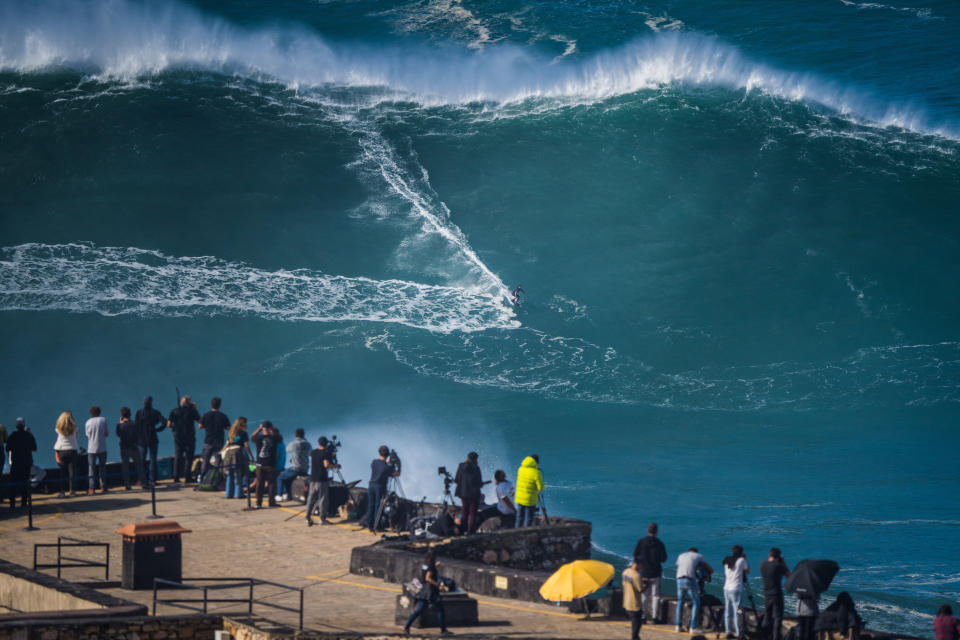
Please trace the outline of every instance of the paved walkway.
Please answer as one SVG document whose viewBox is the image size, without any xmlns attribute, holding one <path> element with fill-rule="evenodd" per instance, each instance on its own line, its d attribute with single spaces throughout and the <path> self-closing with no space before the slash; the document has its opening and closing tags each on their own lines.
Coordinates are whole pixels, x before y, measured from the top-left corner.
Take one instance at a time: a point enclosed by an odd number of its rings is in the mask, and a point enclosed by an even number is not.
<svg viewBox="0 0 960 640">
<path fill-rule="evenodd" d="M 205 493 L 163 482 L 157 492 L 157 512 L 191 530 L 183 539 L 183 578 L 212 577 L 255 577 L 305 589 L 305 627 L 317 630 L 346 630 L 375 633 L 397 633 L 401 628 L 394 624 L 395 599 L 400 587 L 374 578 L 350 575 L 348 571 L 351 548 L 372 543 L 374 535 L 346 523 L 307 528 L 301 505 L 293 501 L 279 508 L 245 511 L 246 500 L 226 500 L 221 494 Z M 0 506 L 0 558 L 32 567 L 34 542 L 56 542 L 57 535 L 110 543 L 110 580 L 121 579 L 122 539 L 114 531 L 129 523 L 144 522 L 151 511 L 149 492 L 120 490 L 68 499 L 42 498 L 35 499 L 34 531 L 23 531 L 27 518 L 5 505 Z M 498 636 L 556 638 L 630 638 L 627 621 L 596 619 L 585 621 L 557 606 L 479 596 L 480 627 L 455 629 L 458 634 L 477 633 Z M 299 595 L 264 586 L 257 588 L 257 596 L 279 604 L 296 607 Z M 131 591 L 112 587 L 103 591 L 118 597 L 152 606 L 152 591 Z M 675 640 L 688 634 L 676 634 L 669 627 L 644 627 L 644 640 Z M 73 580 L 103 579 L 103 569 L 67 569 L 62 577 Z M 253 613 L 287 624 L 296 624 L 296 615 L 263 607 Z M 241 611 L 236 604 L 210 605 L 211 612 Z M 102 558 L 102 551 L 75 551 L 78 557 Z M 161 605 L 158 614 L 183 612 L 173 607 Z M 246 597 L 245 588 L 222 597 Z"/>
</svg>

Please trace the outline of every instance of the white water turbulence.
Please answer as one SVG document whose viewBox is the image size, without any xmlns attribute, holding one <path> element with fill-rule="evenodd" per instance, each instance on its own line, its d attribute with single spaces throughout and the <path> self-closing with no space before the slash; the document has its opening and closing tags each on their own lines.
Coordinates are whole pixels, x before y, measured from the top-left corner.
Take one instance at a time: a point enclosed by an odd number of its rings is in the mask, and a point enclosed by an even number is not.
<svg viewBox="0 0 960 640">
<path fill-rule="evenodd" d="M 434 332 L 472 332 L 492 328 L 514 328 L 517 324 L 511 311 L 492 295 L 453 287 L 421 284 L 399 280 L 374 280 L 370 278 L 335 276 L 309 270 L 267 271 L 210 257 L 170 257 L 156 251 L 134 248 L 103 247 L 85 243 L 57 245 L 31 244 L 0 248 L 0 311 L 34 311 L 59 310 L 100 314 L 107 316 L 130 314 L 149 317 L 254 316 L 278 320 L 328 322 L 354 321 L 401 324 Z"/>
<path fill-rule="evenodd" d="M 329 85 L 379 89 L 365 100 L 402 100 L 428 105 L 463 104 L 476 102 L 509 103 L 540 99 L 553 100 L 563 104 L 592 102 L 669 85 L 706 86 L 747 92 L 756 91 L 778 98 L 817 106 L 857 121 L 958 138 L 960 129 L 952 119 L 933 118 L 925 105 L 885 100 L 869 92 L 806 73 L 787 71 L 751 60 L 735 47 L 716 38 L 685 31 L 653 34 L 596 54 L 559 60 L 508 44 L 495 44 L 476 51 L 452 46 L 440 47 L 332 43 L 308 29 L 288 26 L 248 30 L 175 3 L 136 5 L 124 0 L 104 0 L 80 3 L 13 0 L 0 8 L 0 70 L 29 74 L 64 67 L 108 79 L 133 79 L 177 69 L 210 71 L 305 88 Z"/>
</svg>

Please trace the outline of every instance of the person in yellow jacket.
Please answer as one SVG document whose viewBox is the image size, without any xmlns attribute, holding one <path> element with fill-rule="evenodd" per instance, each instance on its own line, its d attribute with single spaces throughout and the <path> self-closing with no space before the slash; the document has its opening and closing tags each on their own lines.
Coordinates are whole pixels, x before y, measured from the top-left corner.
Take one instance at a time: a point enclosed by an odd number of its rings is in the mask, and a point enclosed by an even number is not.
<svg viewBox="0 0 960 640">
<path fill-rule="evenodd" d="M 525 458 L 517 472 L 516 481 L 515 503 L 518 507 L 517 527 L 532 526 L 534 512 L 539 500 L 539 493 L 545 488 L 541 472 L 538 466 L 539 458 L 536 454 Z"/>
<path fill-rule="evenodd" d="M 635 559 L 630 567 L 624 570 L 622 574 L 622 604 L 631 620 L 631 640 L 639 640 L 643 614 L 642 605 L 643 578 L 638 570 L 638 563 Z"/>
</svg>

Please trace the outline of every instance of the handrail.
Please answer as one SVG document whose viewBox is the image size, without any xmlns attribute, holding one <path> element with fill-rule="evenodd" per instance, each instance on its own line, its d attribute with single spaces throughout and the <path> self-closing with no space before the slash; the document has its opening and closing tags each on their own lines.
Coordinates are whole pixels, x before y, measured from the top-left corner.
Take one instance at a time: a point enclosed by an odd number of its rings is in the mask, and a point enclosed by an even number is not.
<svg viewBox="0 0 960 640">
<path fill-rule="evenodd" d="M 219 577 L 181 578 L 180 582 L 154 577 L 153 600 L 153 615 L 157 614 L 157 603 L 199 612 L 206 614 L 210 603 L 246 603 L 248 613 L 252 615 L 254 605 L 262 606 L 284 611 L 298 613 L 299 630 L 303 630 L 304 589 L 256 578 Z M 295 608 L 255 598 L 255 587 L 261 585 L 270 586 L 290 591 L 299 592 L 299 606 Z M 158 598 L 158 589 L 161 585 L 178 589 L 199 590 L 203 592 L 202 598 Z M 249 588 L 246 598 L 209 598 L 209 591 L 243 588 Z M 222 582 L 227 584 L 200 585 L 187 583 L 187 581 L 200 582 Z M 202 606 L 193 606 L 193 603 L 202 603 Z"/>
<path fill-rule="evenodd" d="M 106 543 L 87 541 L 66 536 L 58 536 L 57 543 L 34 543 L 33 570 L 55 568 L 57 572 L 57 577 L 61 578 L 63 569 L 69 568 L 92 567 L 102 567 L 106 570 L 104 580 L 109 580 L 110 543 Z M 72 557 L 62 555 L 65 547 L 71 548 L 82 547 L 104 547 L 105 555 L 104 562 Z M 38 552 L 40 548 L 53 548 L 57 548 L 57 559 L 56 564 L 40 563 L 38 559 Z M 64 560 L 68 561 L 73 563 L 65 563 Z"/>
</svg>

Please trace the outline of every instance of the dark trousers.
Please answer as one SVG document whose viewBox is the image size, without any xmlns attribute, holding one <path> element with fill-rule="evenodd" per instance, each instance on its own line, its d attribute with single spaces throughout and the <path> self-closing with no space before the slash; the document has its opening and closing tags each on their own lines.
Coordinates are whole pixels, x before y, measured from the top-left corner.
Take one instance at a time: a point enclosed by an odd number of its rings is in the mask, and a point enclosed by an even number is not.
<svg viewBox="0 0 960 640">
<path fill-rule="evenodd" d="M 182 480 L 187 483 L 191 482 L 190 471 L 195 453 L 195 441 L 191 440 L 182 442 L 174 440 L 174 453 L 173 480 L 178 481 Z"/>
<path fill-rule="evenodd" d="M 460 526 L 467 525 L 467 533 L 471 534 L 476 531 L 477 510 L 478 504 L 476 500 L 462 498 L 463 515 Z"/>
<path fill-rule="evenodd" d="M 428 605 L 434 606 L 437 610 L 437 616 L 442 632 L 446 631 L 444 606 L 442 601 L 439 597 L 434 601 L 420 600 L 405 625 L 405 629 L 409 629 L 413 623 L 423 612 Z"/>
<path fill-rule="evenodd" d="M 386 494 L 386 486 L 371 484 L 368 489 L 368 502 L 367 525 L 371 531 L 375 531 L 378 524 L 374 522 L 379 506 Z"/>
<path fill-rule="evenodd" d="M 203 446 L 201 451 L 202 461 L 200 473 L 201 479 L 205 476 L 210 466 L 210 460 L 211 456 L 215 456 L 215 466 L 219 468 L 222 464 L 220 453 L 219 453 L 223 446 L 217 446 L 206 443 Z"/>
<path fill-rule="evenodd" d="M 78 456 L 76 450 L 64 450 L 59 452 L 59 456 L 58 465 L 61 471 L 62 480 L 61 481 L 61 493 L 63 493 L 65 488 L 69 488 L 70 493 L 74 493 L 74 485 Z"/>
<path fill-rule="evenodd" d="M 149 468 L 149 483 L 156 483 L 158 472 L 157 465 L 158 443 L 152 443 L 142 447 L 141 446 L 144 463 L 145 473 Z M 149 466 L 146 464 L 149 458 Z"/>
<path fill-rule="evenodd" d="M 125 488 L 129 490 L 131 488 L 130 471 L 130 462 L 132 459 L 138 479 L 142 486 L 146 486 L 146 480 L 144 475 L 143 462 L 141 455 L 141 449 L 138 445 L 137 446 L 121 447 L 121 469 Z"/>
<path fill-rule="evenodd" d="M 314 508 L 319 504 L 319 513 L 321 521 L 326 521 L 329 499 L 329 481 L 310 481 L 309 488 L 306 517 L 309 522 L 312 518 Z"/>
<path fill-rule="evenodd" d="M 88 489 L 98 489 L 105 490 L 107 487 L 106 470 L 106 462 L 107 454 L 105 451 L 98 453 L 88 453 Z"/>
<path fill-rule="evenodd" d="M 631 640 L 639 640 L 639 636 L 643 620 L 643 613 L 642 609 L 637 611 L 630 611 L 628 612 L 631 622 Z"/>
<path fill-rule="evenodd" d="M 261 506 L 263 493 L 266 493 L 268 497 L 268 504 L 272 506 L 276 504 L 275 498 L 276 490 L 275 479 L 276 477 L 275 468 L 271 466 L 264 466 L 258 465 L 256 469 L 256 502 L 257 506 Z"/>
<path fill-rule="evenodd" d="M 816 616 L 798 616 L 799 640 L 814 640 L 815 636 L 814 625 L 815 627 Z"/>
<path fill-rule="evenodd" d="M 782 625 L 784 609 L 784 603 L 782 594 L 773 595 L 765 594 L 764 615 L 764 627 L 772 640 L 781 640 L 782 634 Z"/>
<path fill-rule="evenodd" d="M 26 506 L 29 494 L 30 466 L 11 466 L 9 477 L 9 483 L 13 486 L 8 487 L 10 504 L 11 508 L 16 507 L 16 496 L 21 494 L 21 506 Z"/>
</svg>

